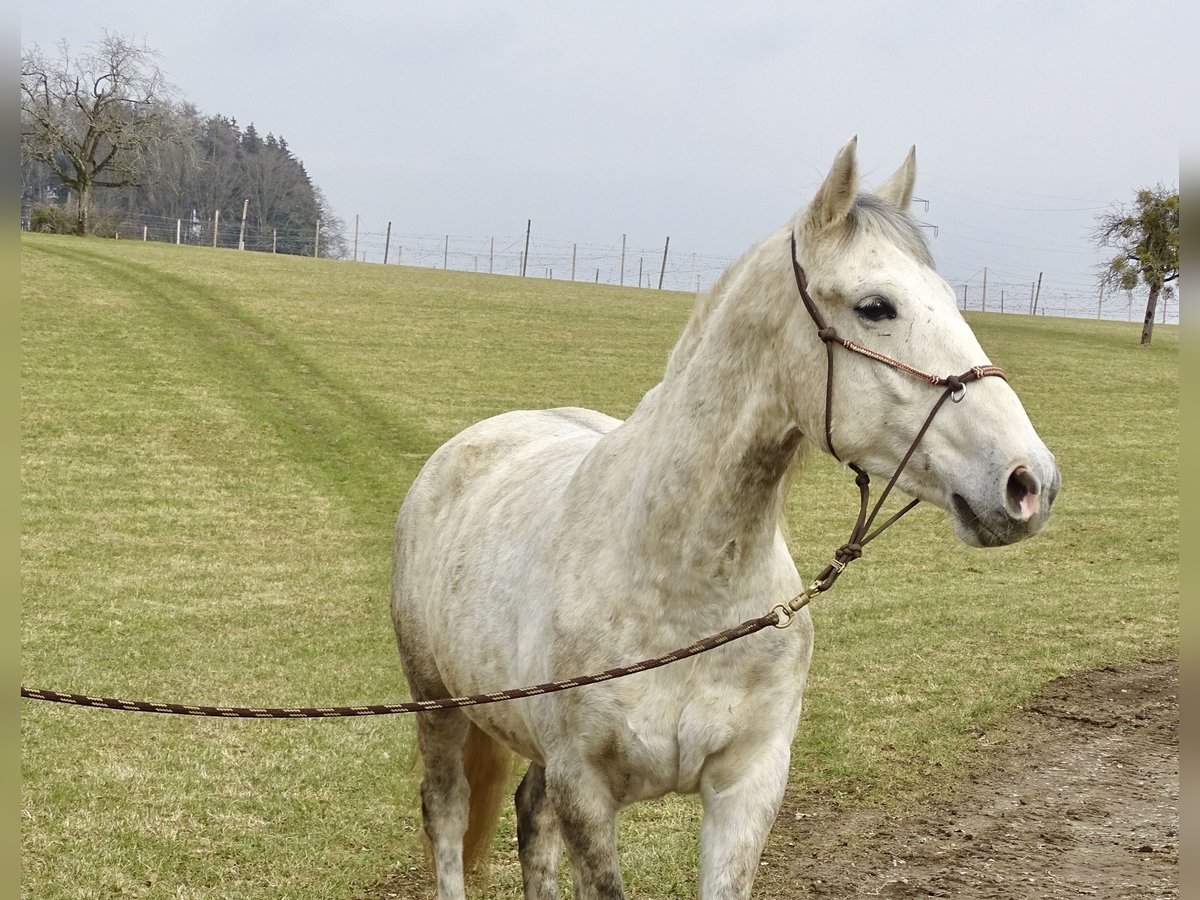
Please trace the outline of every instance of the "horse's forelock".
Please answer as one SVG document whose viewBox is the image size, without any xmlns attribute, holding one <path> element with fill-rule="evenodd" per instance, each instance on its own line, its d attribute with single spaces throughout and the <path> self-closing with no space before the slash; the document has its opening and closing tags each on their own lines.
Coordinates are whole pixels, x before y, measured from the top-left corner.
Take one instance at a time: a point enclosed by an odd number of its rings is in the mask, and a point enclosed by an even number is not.
<svg viewBox="0 0 1200 900">
<path fill-rule="evenodd" d="M 841 240 L 848 241 L 858 236 L 869 235 L 885 240 L 897 246 L 918 261 L 930 267 L 935 266 L 926 236 L 910 215 L 872 194 L 863 193 L 858 195 L 845 224 Z"/>
</svg>

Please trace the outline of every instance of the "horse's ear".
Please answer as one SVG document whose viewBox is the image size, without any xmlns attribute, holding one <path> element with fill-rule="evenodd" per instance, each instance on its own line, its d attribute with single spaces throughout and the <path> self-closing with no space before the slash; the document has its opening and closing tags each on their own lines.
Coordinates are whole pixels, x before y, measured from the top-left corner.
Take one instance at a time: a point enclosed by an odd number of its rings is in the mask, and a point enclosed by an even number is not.
<svg viewBox="0 0 1200 900">
<path fill-rule="evenodd" d="M 858 189 L 858 171 L 856 154 L 857 140 L 857 135 L 845 143 L 839 151 L 829 173 L 806 210 L 803 219 L 806 230 L 814 235 L 840 224 L 846 219 L 853 205 Z"/>
<path fill-rule="evenodd" d="M 903 164 L 881 185 L 875 191 L 876 195 L 881 199 L 902 211 L 907 210 L 912 198 L 916 174 L 915 145 L 910 150 Z"/>
</svg>

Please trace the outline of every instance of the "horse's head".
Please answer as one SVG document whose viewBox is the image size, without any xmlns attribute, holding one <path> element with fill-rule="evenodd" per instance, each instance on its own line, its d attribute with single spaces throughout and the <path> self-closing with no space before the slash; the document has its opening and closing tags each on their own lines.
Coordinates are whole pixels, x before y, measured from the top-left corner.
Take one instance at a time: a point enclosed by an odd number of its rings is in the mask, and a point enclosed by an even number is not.
<svg viewBox="0 0 1200 900">
<path fill-rule="evenodd" d="M 845 348 L 846 341 L 925 373 L 951 377 L 991 363 L 960 313 L 952 289 L 937 273 L 922 233 L 907 213 L 915 178 L 915 151 L 875 193 L 859 193 L 855 139 L 841 149 L 825 182 L 793 223 L 800 282 L 805 281 L 815 312 L 812 316 L 795 293 L 797 338 L 804 342 L 804 372 L 797 372 L 800 427 L 819 445 L 876 476 L 891 478 L 945 389 L 905 369 Z M 959 537 L 976 547 L 1009 544 L 1037 532 L 1047 519 L 1061 482 L 1054 457 L 1036 433 L 1018 397 L 1003 377 L 983 377 L 952 393 L 933 417 L 897 483 L 899 489 L 949 511 Z M 819 326 L 832 351 L 832 389 L 826 399 L 827 361 Z"/>
</svg>

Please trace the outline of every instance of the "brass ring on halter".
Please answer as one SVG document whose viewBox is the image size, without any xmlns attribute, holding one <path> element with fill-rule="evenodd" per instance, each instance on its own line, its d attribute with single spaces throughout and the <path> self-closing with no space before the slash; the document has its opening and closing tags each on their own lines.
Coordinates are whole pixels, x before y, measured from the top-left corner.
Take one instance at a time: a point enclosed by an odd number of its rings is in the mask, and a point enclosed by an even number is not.
<svg viewBox="0 0 1200 900">
<path fill-rule="evenodd" d="M 787 628 L 793 622 L 796 613 L 786 604 L 778 604 L 771 608 L 771 612 L 778 612 L 779 616 L 779 620 L 772 626 L 779 629 Z"/>
</svg>

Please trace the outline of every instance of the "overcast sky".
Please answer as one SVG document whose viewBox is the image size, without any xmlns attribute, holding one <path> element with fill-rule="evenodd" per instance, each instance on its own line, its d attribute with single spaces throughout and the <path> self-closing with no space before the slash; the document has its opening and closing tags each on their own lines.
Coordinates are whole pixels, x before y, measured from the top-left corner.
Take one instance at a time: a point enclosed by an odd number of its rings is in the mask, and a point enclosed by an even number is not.
<svg viewBox="0 0 1200 900">
<path fill-rule="evenodd" d="M 918 155 L 917 214 L 938 231 L 931 244 L 940 270 L 951 282 L 979 284 L 985 265 L 992 285 L 1028 285 L 1043 270 L 1048 286 L 1092 294 L 1097 256 L 1087 237 L 1097 212 L 1143 185 L 1177 184 L 1183 91 L 1172 35 L 1195 32 L 1197 5 L 1178 2 L 843 2 L 532 3 L 357 2 L 318 4 L 209 0 L 202 4 L 21 0 L 21 42 L 50 48 L 61 38 L 80 48 L 109 30 L 144 40 L 157 51 L 171 81 L 198 107 L 285 137 L 342 218 L 380 232 L 390 219 L 397 234 L 518 235 L 531 217 L 535 236 L 606 246 L 660 246 L 666 234 L 677 253 L 734 257 L 782 223 L 809 198 L 841 143 L 856 133 L 866 185 L 885 179 L 915 143 Z"/>
</svg>

